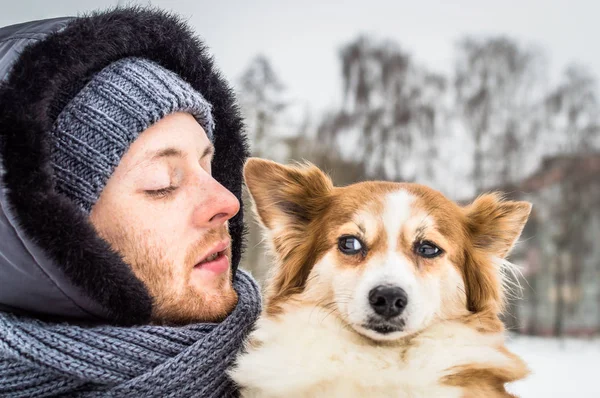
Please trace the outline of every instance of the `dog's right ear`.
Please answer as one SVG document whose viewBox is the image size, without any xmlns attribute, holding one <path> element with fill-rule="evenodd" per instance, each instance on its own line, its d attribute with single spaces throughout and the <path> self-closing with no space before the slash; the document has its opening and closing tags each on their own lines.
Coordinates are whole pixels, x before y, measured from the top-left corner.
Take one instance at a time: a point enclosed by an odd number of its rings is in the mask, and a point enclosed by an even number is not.
<svg viewBox="0 0 600 398">
<path fill-rule="evenodd" d="M 255 158 L 250 158 L 246 163 L 244 169 L 245 182 L 254 203 L 254 208 L 259 220 L 267 232 L 274 254 L 279 261 L 279 266 L 275 271 L 270 286 L 267 299 L 271 301 L 302 291 L 313 264 L 311 257 L 315 254 L 311 247 L 311 234 L 308 233 L 310 224 L 318 219 L 328 204 L 333 185 L 330 178 L 314 165 L 308 163 L 296 166 L 285 166 L 272 161 Z"/>
<path fill-rule="evenodd" d="M 281 229 L 307 224 L 322 211 L 323 205 L 333 186 L 331 180 L 317 167 L 309 163 L 296 166 L 285 166 L 272 161 L 256 158 L 249 158 L 244 167 L 244 178 L 260 221 L 264 227 L 273 233 L 282 233 Z"/>
</svg>

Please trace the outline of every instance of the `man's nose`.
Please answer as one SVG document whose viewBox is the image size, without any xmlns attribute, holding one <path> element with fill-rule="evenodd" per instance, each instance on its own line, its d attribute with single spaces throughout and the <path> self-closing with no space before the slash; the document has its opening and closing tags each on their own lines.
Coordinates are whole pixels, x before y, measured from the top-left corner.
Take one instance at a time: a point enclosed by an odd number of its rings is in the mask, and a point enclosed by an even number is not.
<svg viewBox="0 0 600 398">
<path fill-rule="evenodd" d="M 209 176 L 199 183 L 203 184 L 200 194 L 203 196 L 196 208 L 194 214 L 194 221 L 199 227 L 206 228 L 214 228 L 219 226 L 237 214 L 240 208 L 240 204 L 237 198 L 227 189 L 218 182 L 211 176 Z"/>
</svg>

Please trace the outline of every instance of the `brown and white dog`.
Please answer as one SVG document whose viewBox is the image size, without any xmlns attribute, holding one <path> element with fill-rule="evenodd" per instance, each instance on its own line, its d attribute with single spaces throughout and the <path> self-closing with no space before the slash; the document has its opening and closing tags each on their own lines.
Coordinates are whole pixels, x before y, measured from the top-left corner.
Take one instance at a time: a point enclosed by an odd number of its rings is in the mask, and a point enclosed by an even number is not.
<svg viewBox="0 0 600 398">
<path fill-rule="evenodd" d="M 504 259 L 519 236 L 531 210 L 529 202 L 504 201 L 496 194 L 482 195 L 466 208 L 459 206 L 429 187 L 409 183 L 365 182 L 343 187 L 334 187 L 330 179 L 316 167 L 309 165 L 291 167 L 260 159 L 249 159 L 244 171 L 247 186 L 277 262 L 267 288 L 265 310 L 231 374 L 245 397 L 510 397 L 504 384 L 526 377 L 528 370 L 524 362 L 504 346 L 504 326 L 498 316 L 503 307 L 505 292 L 503 273 L 509 264 Z"/>
</svg>

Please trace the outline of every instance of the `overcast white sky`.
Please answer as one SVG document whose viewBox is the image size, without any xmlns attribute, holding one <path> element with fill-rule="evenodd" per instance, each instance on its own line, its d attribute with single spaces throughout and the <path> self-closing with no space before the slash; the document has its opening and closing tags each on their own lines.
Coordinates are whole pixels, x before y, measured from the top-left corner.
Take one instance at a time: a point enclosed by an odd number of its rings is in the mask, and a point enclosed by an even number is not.
<svg viewBox="0 0 600 398">
<path fill-rule="evenodd" d="M 320 109 L 335 102 L 339 91 L 339 68 L 336 54 L 340 46 L 360 33 L 369 33 L 381 38 L 388 37 L 396 40 L 413 55 L 418 62 L 434 70 L 447 71 L 453 66 L 453 47 L 458 39 L 466 34 L 509 34 L 522 42 L 542 46 L 547 52 L 551 75 L 556 77 L 568 62 L 573 61 L 589 66 L 594 73 L 600 76 L 600 50 L 594 40 L 600 36 L 600 1 L 562 1 L 506 0 L 493 2 L 480 0 L 444 1 L 423 0 L 415 1 L 372 0 L 320 1 L 306 0 L 302 1 L 166 0 L 152 0 L 150 4 L 173 10 L 186 17 L 211 48 L 221 68 L 230 79 L 237 78 L 255 54 L 264 53 L 270 59 L 294 98 L 309 102 L 312 109 Z M 116 4 L 118 0 L 26 0 L 16 1 L 0 0 L 0 26 L 31 20 L 79 13 Z M 149 4 L 148 0 L 136 0 L 137 4 Z"/>
</svg>

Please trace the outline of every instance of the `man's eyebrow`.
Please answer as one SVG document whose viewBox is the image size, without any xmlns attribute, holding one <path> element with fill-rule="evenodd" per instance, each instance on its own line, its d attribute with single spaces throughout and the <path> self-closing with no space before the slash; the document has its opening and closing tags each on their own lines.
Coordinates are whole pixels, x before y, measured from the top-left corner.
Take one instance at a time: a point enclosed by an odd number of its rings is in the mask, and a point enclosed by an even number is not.
<svg viewBox="0 0 600 398">
<path fill-rule="evenodd" d="M 149 157 L 149 161 L 155 161 L 164 158 L 174 157 L 179 158 L 183 158 L 187 155 L 182 150 L 174 147 L 169 147 L 167 148 L 161 149 L 151 153 Z M 201 158 L 208 156 L 213 157 L 215 149 L 213 144 L 209 144 L 205 149 L 202 154 Z"/>
<path fill-rule="evenodd" d="M 153 161 L 163 158 L 171 157 L 175 157 L 182 158 L 185 156 L 183 152 L 179 149 L 172 147 L 168 147 L 170 148 L 166 148 L 159 150 L 152 154 L 151 159 Z"/>
</svg>

